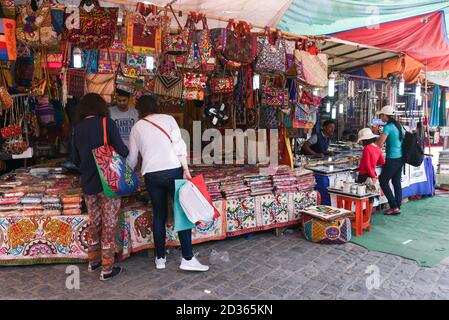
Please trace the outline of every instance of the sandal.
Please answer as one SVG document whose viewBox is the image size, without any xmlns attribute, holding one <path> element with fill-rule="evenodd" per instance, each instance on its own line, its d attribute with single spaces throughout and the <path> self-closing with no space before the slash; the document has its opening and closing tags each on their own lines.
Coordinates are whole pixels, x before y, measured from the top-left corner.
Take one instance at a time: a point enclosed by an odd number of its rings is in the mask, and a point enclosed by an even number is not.
<svg viewBox="0 0 449 320">
<path fill-rule="evenodd" d="M 384 211 L 383 214 L 386 215 L 399 215 L 401 212 L 399 208 L 392 208 L 394 209 L 389 209 Z"/>
</svg>

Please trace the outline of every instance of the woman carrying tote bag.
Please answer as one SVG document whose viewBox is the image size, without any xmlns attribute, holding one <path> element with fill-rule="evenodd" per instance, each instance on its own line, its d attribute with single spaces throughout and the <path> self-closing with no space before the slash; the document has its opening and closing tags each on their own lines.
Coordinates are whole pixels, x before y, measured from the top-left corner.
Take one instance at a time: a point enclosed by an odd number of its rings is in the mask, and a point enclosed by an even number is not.
<svg viewBox="0 0 449 320">
<path fill-rule="evenodd" d="M 138 100 L 136 108 L 139 112 L 139 120 L 134 126 L 131 131 L 129 144 L 130 152 L 127 163 L 133 168 L 137 165 L 139 152 L 142 157 L 142 167 L 141 172 L 145 179 L 146 187 L 150 195 L 153 211 L 153 232 L 156 252 L 155 263 L 157 269 L 164 269 L 166 261 L 165 253 L 166 243 L 166 223 L 168 207 L 168 194 L 173 200 L 175 191 L 175 179 L 191 179 L 186 157 L 187 153 L 186 145 L 181 136 L 181 132 L 176 121 L 172 116 L 158 113 L 158 108 L 155 98 L 151 96 L 143 96 Z M 201 264 L 193 255 L 192 246 L 192 231 L 189 229 L 178 232 L 182 250 L 182 261 L 179 269 L 190 271 L 207 271 L 209 267 Z"/>
<path fill-rule="evenodd" d="M 80 169 L 82 187 L 86 202 L 89 216 L 88 243 L 89 273 L 101 268 L 100 280 L 108 280 L 120 274 L 122 268 L 114 266 L 115 246 L 115 241 L 118 230 L 118 218 L 121 202 L 120 197 L 110 198 L 105 196 L 101 180 L 92 151 L 104 145 L 105 135 L 110 146 L 112 146 L 120 156 L 124 157 L 128 156 L 128 149 L 124 144 L 114 121 L 109 118 L 109 111 L 106 102 L 99 94 L 89 93 L 82 98 L 77 108 L 77 122 L 74 135 L 75 145 L 75 163 Z M 103 123 L 106 117 L 106 135 L 103 134 L 104 130 Z"/>
</svg>

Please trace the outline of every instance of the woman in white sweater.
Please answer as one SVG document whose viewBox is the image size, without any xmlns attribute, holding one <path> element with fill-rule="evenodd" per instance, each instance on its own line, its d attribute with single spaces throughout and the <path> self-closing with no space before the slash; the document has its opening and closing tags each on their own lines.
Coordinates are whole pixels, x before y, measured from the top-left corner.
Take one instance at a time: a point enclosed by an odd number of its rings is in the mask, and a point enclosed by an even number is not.
<svg viewBox="0 0 449 320">
<path fill-rule="evenodd" d="M 168 193 L 174 200 L 175 184 L 175 179 L 192 179 L 187 164 L 187 154 L 186 145 L 182 138 L 178 124 L 172 116 L 158 113 L 158 107 L 155 98 L 151 96 L 143 96 L 138 100 L 136 108 L 139 112 L 139 120 L 133 127 L 130 134 L 128 160 L 131 167 L 136 167 L 139 152 L 142 157 L 142 165 L 141 172 L 145 179 L 146 187 L 150 195 L 153 211 L 153 233 L 156 253 L 155 261 L 157 269 L 164 269 L 166 261 L 166 223 L 168 207 Z M 179 269 L 190 271 L 208 271 L 208 267 L 201 264 L 193 255 L 191 229 L 178 232 L 182 250 L 182 261 Z"/>
</svg>

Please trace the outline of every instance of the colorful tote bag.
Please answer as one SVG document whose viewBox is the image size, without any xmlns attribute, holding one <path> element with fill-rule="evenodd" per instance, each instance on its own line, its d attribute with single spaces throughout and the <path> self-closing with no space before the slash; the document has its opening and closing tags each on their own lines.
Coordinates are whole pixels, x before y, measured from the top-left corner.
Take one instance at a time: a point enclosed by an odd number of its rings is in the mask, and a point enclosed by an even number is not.
<svg viewBox="0 0 449 320">
<path fill-rule="evenodd" d="M 207 85 L 207 75 L 202 73 L 184 72 L 184 88 L 183 92 L 182 97 L 187 100 L 196 100 L 203 101 L 205 94 L 205 89 Z"/>
<path fill-rule="evenodd" d="M 328 83 L 328 60 L 326 54 L 319 54 L 315 55 L 303 50 L 295 50 L 295 59 L 297 64 L 300 69 L 298 73 L 299 78 L 298 79 L 302 81 L 311 86 L 318 87 L 326 87 Z"/>
<path fill-rule="evenodd" d="M 262 98 L 262 104 L 267 106 L 280 107 L 284 107 L 288 106 L 288 101 L 289 97 L 288 93 L 288 89 L 281 88 L 277 88 L 268 86 L 269 87 L 265 87 Z"/>
<path fill-rule="evenodd" d="M 146 22 L 150 15 L 155 15 L 156 9 L 153 5 L 154 10 L 151 10 L 142 20 L 142 13 L 136 11 L 132 14 L 127 15 L 126 20 L 126 44 L 130 51 L 141 54 L 149 54 L 158 53 L 161 51 L 162 39 L 162 27 L 155 25 L 151 25 Z"/>
<path fill-rule="evenodd" d="M 249 25 L 245 22 L 241 21 L 237 23 L 230 19 L 227 28 L 223 30 L 225 34 L 222 38 L 223 57 L 231 63 L 244 64 L 250 64 L 255 60 L 257 53 L 257 37 L 251 33 Z"/>
<path fill-rule="evenodd" d="M 163 49 L 164 53 L 168 54 L 177 55 L 183 55 L 187 53 L 189 48 L 188 48 L 190 28 L 189 30 L 190 19 L 189 21 L 190 15 L 187 19 L 185 27 L 183 28 L 180 23 L 171 5 L 168 6 L 171 11 L 179 28 L 178 32 L 173 35 L 170 31 L 170 27 L 169 23 L 164 30 L 163 39 Z"/>
<path fill-rule="evenodd" d="M 67 31 L 67 40 L 74 45 L 74 47 L 89 49 L 98 49 L 107 48 L 112 45 L 117 27 L 118 12 L 118 8 L 107 8 L 95 6 L 89 13 L 82 7 L 79 8 L 79 28 L 74 28 Z"/>
<path fill-rule="evenodd" d="M 124 44 L 118 41 L 114 41 L 111 47 L 107 49 L 100 49 L 98 53 L 98 73 L 111 73 L 115 72 L 120 64 L 125 64 L 127 57 L 126 48 Z"/>
<path fill-rule="evenodd" d="M 187 55 L 185 64 L 185 68 L 192 69 L 198 69 L 207 70 L 209 61 L 212 56 L 212 45 L 211 41 L 210 34 L 205 16 L 200 15 L 198 16 L 193 16 L 191 19 L 189 41 L 189 50 Z M 201 21 L 203 25 L 203 30 L 195 30 L 195 23 Z M 213 63 L 210 63 L 212 66 L 213 68 Z"/>
<path fill-rule="evenodd" d="M 349 242 L 351 239 L 351 223 L 349 218 L 345 218 L 340 220 L 332 221 L 333 222 L 317 219 L 303 213 L 302 222 L 304 235 L 307 240 L 324 244 L 343 244 Z"/>
<path fill-rule="evenodd" d="M 57 45 L 60 38 L 54 28 L 52 23 L 51 6 L 49 2 L 45 1 L 35 12 L 29 4 L 21 8 L 17 20 L 16 34 L 17 40 L 35 48 L 46 47 Z"/>
<path fill-rule="evenodd" d="M 0 18 L 0 61 L 16 60 L 17 56 L 16 41 L 16 21 L 12 19 L 8 19 Z"/>
<path fill-rule="evenodd" d="M 98 171 L 102 184 L 105 196 L 112 198 L 129 195 L 137 189 L 139 185 L 139 181 L 135 172 L 127 163 L 125 158 L 119 155 L 114 148 L 108 144 L 106 122 L 106 118 L 103 118 L 103 125 L 104 145 L 91 151 L 95 160 Z"/>
<path fill-rule="evenodd" d="M 274 44 L 270 44 L 270 37 L 269 30 L 266 30 L 266 33 L 262 48 L 257 58 L 257 61 L 255 67 L 255 71 L 259 73 L 284 73 L 286 69 L 286 47 L 285 40 L 278 35 L 277 36 Z"/>
<path fill-rule="evenodd" d="M 260 108 L 260 115 L 259 128 L 266 129 L 278 129 L 282 126 L 281 125 L 278 114 L 278 109 L 271 106 L 267 106 L 263 105 Z"/>
<path fill-rule="evenodd" d="M 210 80 L 211 93 L 215 94 L 226 94 L 233 93 L 234 91 L 234 78 L 231 76 L 226 76 L 224 77 L 215 77 Z"/>
</svg>

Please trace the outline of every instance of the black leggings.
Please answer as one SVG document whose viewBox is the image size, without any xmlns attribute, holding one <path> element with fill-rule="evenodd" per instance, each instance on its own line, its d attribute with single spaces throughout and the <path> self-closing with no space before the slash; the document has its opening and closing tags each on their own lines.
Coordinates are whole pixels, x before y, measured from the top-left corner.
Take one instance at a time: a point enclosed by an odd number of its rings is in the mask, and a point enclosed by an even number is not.
<svg viewBox="0 0 449 320">
<path fill-rule="evenodd" d="M 153 233 L 155 245 L 155 249 L 157 258 L 165 258 L 166 240 L 166 224 L 168 208 L 168 194 L 174 200 L 175 186 L 175 179 L 183 179 L 183 170 L 180 166 L 180 168 L 173 169 L 149 173 L 145 174 L 145 181 L 146 187 L 150 195 L 153 212 Z M 193 257 L 192 246 L 192 233 L 190 229 L 188 230 L 180 231 L 178 234 L 180 240 L 183 258 L 189 260 Z"/>
<path fill-rule="evenodd" d="M 402 158 L 396 159 L 391 159 L 387 158 L 382 170 L 381 174 L 379 178 L 380 185 L 385 195 L 388 200 L 389 205 L 391 209 L 400 208 L 402 201 L 402 187 L 401 183 L 402 169 L 404 164 Z M 394 196 L 389 184 L 390 179 L 391 180 L 394 188 Z"/>
</svg>

